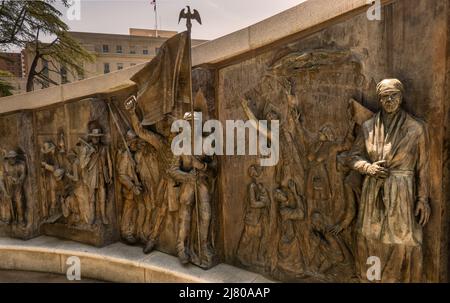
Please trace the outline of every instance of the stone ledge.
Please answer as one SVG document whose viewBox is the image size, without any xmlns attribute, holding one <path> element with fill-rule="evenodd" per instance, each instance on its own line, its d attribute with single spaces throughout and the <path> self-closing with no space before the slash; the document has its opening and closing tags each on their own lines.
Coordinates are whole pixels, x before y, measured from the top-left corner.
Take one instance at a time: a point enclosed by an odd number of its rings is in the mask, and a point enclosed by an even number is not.
<svg viewBox="0 0 450 303">
<path fill-rule="evenodd" d="M 26 110 L 35 109 L 46 106 L 66 101 L 89 96 L 95 94 L 110 91 L 114 88 L 123 88 L 135 84 L 130 79 L 133 75 L 143 67 L 147 63 L 143 63 L 120 71 L 116 71 L 105 75 L 101 75 L 87 79 L 63 85 L 55 86 L 26 93 L 0 98 L 0 114 L 22 110 Z"/>
<path fill-rule="evenodd" d="M 144 255 L 141 248 L 126 245 L 122 243 L 117 243 L 101 248 L 97 248 L 82 244 L 46 236 L 43 236 L 26 241 L 0 237 L 0 269 L 46 272 L 65 275 L 67 267 L 66 260 L 71 256 L 78 256 L 81 261 L 81 277 L 113 282 L 134 282 L 138 283 L 153 282 L 179 282 L 206 283 L 210 282 L 221 283 L 225 282 L 234 283 L 269 282 L 274 282 L 254 273 L 250 272 L 225 264 L 220 264 L 209 270 L 204 270 L 193 265 L 182 266 L 176 257 L 155 251 L 148 255 Z"/>
<path fill-rule="evenodd" d="M 293 35 L 321 25 L 352 12 L 363 12 L 371 6 L 370 1 L 366 0 L 342 0 L 338 1 L 322 0 L 308 0 L 291 8 L 248 27 L 229 34 L 214 40 L 206 42 L 193 48 L 193 65 L 196 66 L 204 64 L 214 64 L 260 48 Z M 395 0 L 381 0 L 383 5 L 391 2 Z"/>
</svg>

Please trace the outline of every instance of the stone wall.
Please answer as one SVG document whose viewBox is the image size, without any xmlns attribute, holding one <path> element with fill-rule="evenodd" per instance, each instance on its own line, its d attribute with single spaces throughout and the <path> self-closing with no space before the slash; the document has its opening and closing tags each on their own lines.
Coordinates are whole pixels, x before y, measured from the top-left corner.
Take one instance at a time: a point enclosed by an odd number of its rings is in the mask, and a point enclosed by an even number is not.
<svg viewBox="0 0 450 303">
<path fill-rule="evenodd" d="M 366 113 L 379 111 L 375 85 L 384 78 L 399 78 L 405 85 L 403 108 L 427 126 L 429 134 L 430 186 L 431 219 L 424 230 L 424 282 L 447 281 L 448 259 L 448 221 L 449 187 L 448 154 L 449 96 L 446 89 L 449 85 L 449 3 L 444 0 L 407 0 L 383 1 L 382 21 L 369 21 L 366 16 L 368 6 L 364 0 L 340 1 L 332 4 L 327 0 L 316 0 L 307 2 L 250 27 L 193 48 L 193 94 L 203 93 L 209 118 L 216 118 L 224 124 L 226 120 L 249 120 L 241 104 L 243 98 L 248 101 L 248 107 L 259 120 L 275 114 L 282 123 L 281 142 L 281 162 L 276 166 L 263 168 L 260 176 L 255 178 L 259 158 L 255 156 L 219 156 L 217 186 L 213 195 L 211 236 L 218 257 L 216 261 L 243 267 L 276 279 L 291 281 L 355 281 L 355 218 L 339 235 L 329 235 L 328 228 L 342 222 L 355 205 L 346 190 L 350 185 L 357 193 L 361 188 L 361 177 L 353 175 L 342 161 L 360 129 L 362 121 L 355 121 L 355 107 Z M 114 119 L 119 119 L 122 136 L 131 127 L 123 102 L 137 87 L 128 79 L 143 67 L 136 67 L 79 82 L 21 95 L 0 99 L 0 146 L 5 152 L 14 148 L 28 168 L 24 191 L 27 204 L 27 225 L 16 229 L 0 224 L 0 234 L 27 239 L 44 233 L 99 246 L 119 240 L 119 222 L 122 214 L 123 198 L 116 171 L 113 184 L 108 186 L 107 212 L 111 221 L 109 227 L 94 230 L 72 229 L 42 220 L 43 187 L 41 149 L 45 142 L 52 141 L 60 150 L 61 132 L 67 151 L 85 143 L 78 141 L 96 128 L 91 123 L 97 124 L 105 134 L 101 141 L 110 148 L 113 167 L 117 168 L 119 151 L 124 153 L 124 144 Z M 176 237 L 178 230 L 178 212 L 169 212 L 165 218 L 157 249 L 170 254 L 176 254 Z M 250 223 L 255 215 L 249 212 L 250 198 L 257 191 L 265 205 L 257 217 L 262 219 L 256 227 Z M 112 104 L 115 115 L 111 115 L 105 100 Z M 254 239 L 265 244 L 256 249 Z M 287 200 L 285 204 L 279 201 L 284 194 Z M 148 130 L 158 130 L 158 125 Z"/>
<path fill-rule="evenodd" d="M 431 196 L 432 217 L 425 230 L 424 243 L 426 281 L 441 281 L 446 278 L 448 247 L 447 243 L 448 223 L 447 209 L 448 198 L 442 189 L 449 181 L 444 172 L 447 154 L 445 121 L 448 98 L 446 94 L 446 64 L 448 8 L 446 1 L 399 1 L 382 7 L 382 21 L 369 21 L 364 12 L 349 19 L 292 42 L 276 45 L 258 55 L 233 60 L 225 66 L 218 65 L 217 101 L 219 118 L 223 123 L 228 119 L 247 119 L 238 101 L 249 90 L 256 90 L 251 97 L 255 111 L 264 117 L 264 106 L 268 101 L 276 107 L 281 106 L 285 87 L 273 81 L 264 83 L 268 68 L 278 59 L 293 53 L 298 55 L 316 50 L 323 51 L 347 52 L 351 55 L 343 62 L 338 62 L 303 73 L 292 71 L 290 75 L 295 79 L 295 89 L 300 99 L 303 121 L 309 131 L 315 133 L 325 124 L 331 124 L 338 138 L 342 140 L 345 135 L 346 103 L 352 97 L 374 112 L 379 109 L 375 86 L 381 79 L 394 77 L 402 80 L 406 88 L 404 105 L 406 110 L 428 124 L 430 136 Z M 236 252 L 243 229 L 247 189 L 243 184 L 250 184 L 251 180 L 246 169 L 257 161 L 254 157 L 222 157 L 221 200 L 223 204 L 223 224 L 226 261 L 237 265 Z M 274 172 L 268 169 L 262 179 L 271 191 L 277 186 L 274 182 Z M 343 208 L 338 204 L 331 224 L 335 224 Z"/>
</svg>

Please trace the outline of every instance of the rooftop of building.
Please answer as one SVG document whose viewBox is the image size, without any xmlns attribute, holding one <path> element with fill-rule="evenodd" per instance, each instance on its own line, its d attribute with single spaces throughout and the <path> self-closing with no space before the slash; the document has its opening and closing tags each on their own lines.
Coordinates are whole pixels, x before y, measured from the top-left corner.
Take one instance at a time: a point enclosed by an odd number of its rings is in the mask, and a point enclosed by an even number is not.
<svg viewBox="0 0 450 303">
<path fill-rule="evenodd" d="M 97 38 L 118 39 L 150 39 L 154 40 L 157 39 L 166 40 L 171 37 L 177 34 L 177 31 L 159 30 L 151 29 L 147 29 L 129 28 L 129 34 L 118 34 L 104 33 L 86 32 L 68 31 L 72 36 L 76 38 L 92 38 L 99 39 Z M 197 39 L 193 39 L 193 41 L 200 42 L 206 42 L 209 40 Z"/>
</svg>

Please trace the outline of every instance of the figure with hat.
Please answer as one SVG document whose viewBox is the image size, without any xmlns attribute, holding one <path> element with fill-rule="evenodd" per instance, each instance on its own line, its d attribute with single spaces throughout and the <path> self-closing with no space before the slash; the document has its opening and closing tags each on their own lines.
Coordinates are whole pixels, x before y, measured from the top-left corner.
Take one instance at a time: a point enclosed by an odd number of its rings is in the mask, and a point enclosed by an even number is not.
<svg viewBox="0 0 450 303">
<path fill-rule="evenodd" d="M 107 202 L 107 186 L 112 183 L 113 170 L 112 169 L 112 162 L 108 146 L 102 143 L 101 139 L 104 135 L 101 128 L 94 128 L 88 135 L 88 141 L 80 140 L 83 144 L 80 151 L 80 165 L 82 173 L 82 180 L 86 185 L 88 189 L 89 204 L 88 215 L 89 224 L 100 223 L 107 225 L 109 224 L 106 202 Z"/>
<path fill-rule="evenodd" d="M 70 167 L 63 176 L 59 176 L 58 169 L 55 173 L 55 177 L 62 182 L 65 186 L 64 188 L 66 193 L 62 203 L 62 213 L 64 217 L 69 225 L 90 225 L 95 211 L 94 207 L 90 205 L 89 196 L 89 189 L 85 182 L 81 179 L 82 175 L 80 164 L 80 156 L 81 146 L 76 146 L 75 148 L 69 151 L 67 155 L 69 166 Z"/>
<path fill-rule="evenodd" d="M 365 280 L 367 268 L 366 262 L 368 257 L 377 255 L 380 259 L 382 266 L 381 282 L 422 282 L 422 253 L 423 235 L 422 230 L 429 220 L 430 215 L 429 196 L 429 164 L 428 137 L 425 124 L 411 116 L 401 108 L 404 90 L 403 84 L 397 79 L 386 79 L 377 84 L 377 93 L 381 107 L 380 111 L 364 123 L 351 151 L 351 167 L 364 175 L 364 180 L 356 225 L 357 239 L 357 261 L 361 278 Z"/>
<path fill-rule="evenodd" d="M 26 209 L 25 204 L 24 187 L 23 189 L 27 171 L 25 162 L 20 159 L 16 151 L 12 150 L 4 155 L 3 169 L 3 173 L 0 180 L 0 188 L 3 193 L 4 200 L 5 200 L 11 211 L 10 216 L 5 216 L 5 218 L 10 217 L 11 222 L 24 226 L 26 223 L 25 213 Z"/>
<path fill-rule="evenodd" d="M 55 178 L 55 173 L 59 168 L 58 161 L 55 154 L 56 152 L 56 147 L 54 143 L 50 141 L 46 141 L 43 145 L 41 149 L 41 153 L 43 158 L 41 165 L 43 169 L 42 192 L 43 192 L 42 203 L 42 216 L 44 220 L 59 213 L 60 205 L 61 204 L 60 197 L 56 189 L 57 187 L 57 182 Z"/>
</svg>

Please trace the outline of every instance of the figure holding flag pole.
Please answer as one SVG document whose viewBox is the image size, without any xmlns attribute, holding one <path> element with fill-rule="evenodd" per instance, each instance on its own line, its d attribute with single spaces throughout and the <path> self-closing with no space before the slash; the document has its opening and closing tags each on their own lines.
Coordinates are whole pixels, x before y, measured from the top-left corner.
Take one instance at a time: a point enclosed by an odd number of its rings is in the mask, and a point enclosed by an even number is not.
<svg viewBox="0 0 450 303">
<path fill-rule="evenodd" d="M 191 262 L 203 268 L 211 268 L 214 264 L 214 254 L 211 245 L 211 239 L 210 226 L 212 213 L 211 209 L 212 193 L 211 189 L 215 178 L 217 164 L 214 157 L 203 155 L 190 155 L 181 155 L 178 160 L 172 167 L 169 174 L 176 182 L 180 184 L 179 205 L 180 205 L 178 225 L 177 248 L 178 257 L 183 264 Z M 184 113 L 184 119 L 191 122 L 191 130 L 194 130 L 194 124 L 201 120 L 200 116 L 201 112 L 195 111 L 192 93 L 192 68 L 190 68 L 189 87 L 190 112 Z M 184 18 L 187 22 L 189 50 L 191 50 L 191 39 L 192 19 L 197 20 L 201 24 L 200 14 L 195 9 L 193 14 L 188 6 L 187 11 L 183 10 L 180 12 L 179 21 Z M 192 131 L 192 144 L 195 145 L 194 131 Z M 191 56 L 189 54 L 189 61 L 191 67 L 192 65 Z M 193 214 L 195 214 L 195 226 L 193 219 Z M 192 151 L 196 148 L 193 145 Z"/>
<path fill-rule="evenodd" d="M 189 120 L 192 124 L 201 113 L 195 111 L 192 89 L 191 30 L 193 19 L 201 22 L 199 13 L 195 10 L 193 14 L 188 6 L 187 12 L 183 10 L 180 14 L 180 20 L 186 17 L 188 31 L 180 33 L 166 41 L 162 46 L 157 56 L 131 78 L 137 85 L 138 89 L 137 96 L 132 96 L 125 101 L 125 107 L 129 113 L 132 126 L 136 134 L 155 148 L 158 152 L 160 170 L 163 174 L 155 202 L 158 206 L 157 217 L 152 223 L 152 230 L 143 252 L 148 253 L 158 245 L 158 237 L 164 225 L 166 215 L 178 211 L 177 252 L 178 256 L 182 264 L 191 262 L 203 268 L 211 268 L 215 263 L 215 255 L 212 248 L 212 237 L 210 233 L 212 189 L 214 185 L 216 172 L 216 163 L 215 158 L 204 155 L 195 156 L 190 154 L 175 157 L 171 149 L 171 140 L 176 134 L 170 133 L 172 118 Z M 188 103 L 191 111 L 186 112 Z M 140 110 L 143 118 L 138 118 Z M 152 129 L 146 128 L 151 125 Z"/>
</svg>

